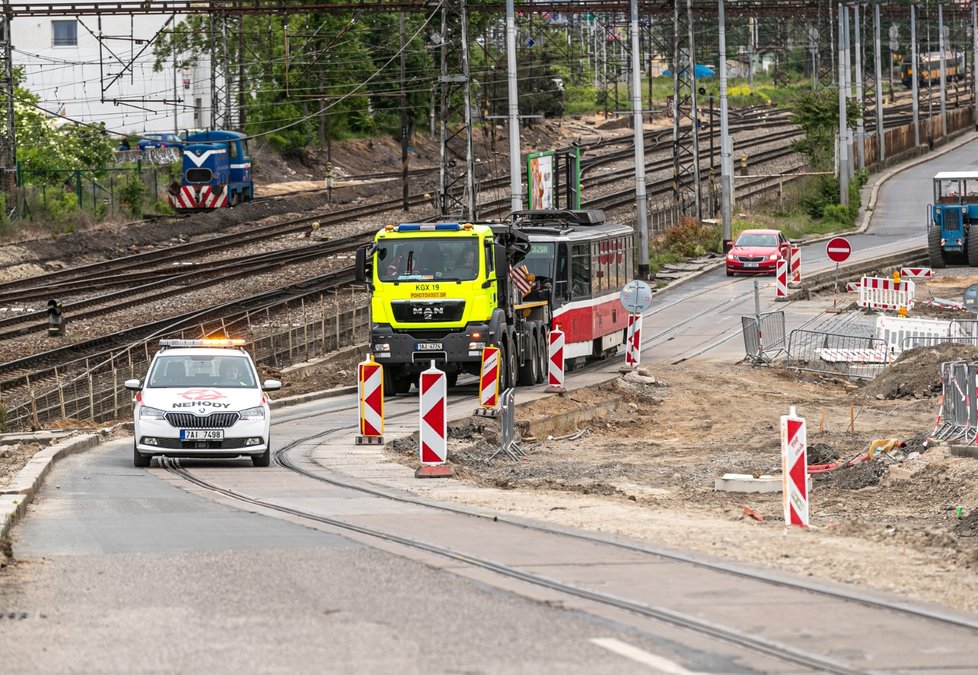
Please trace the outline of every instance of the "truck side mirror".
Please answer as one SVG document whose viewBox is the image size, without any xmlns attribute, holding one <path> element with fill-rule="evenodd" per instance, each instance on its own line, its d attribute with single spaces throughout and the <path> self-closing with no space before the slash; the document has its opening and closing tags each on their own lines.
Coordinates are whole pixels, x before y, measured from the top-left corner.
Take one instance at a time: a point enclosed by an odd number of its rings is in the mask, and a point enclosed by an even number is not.
<svg viewBox="0 0 978 675">
<path fill-rule="evenodd" d="M 356 249 L 355 254 L 355 282 L 367 284 L 372 277 L 372 267 L 368 255 L 368 251 L 372 248 L 368 245 L 364 245 Z"/>
</svg>

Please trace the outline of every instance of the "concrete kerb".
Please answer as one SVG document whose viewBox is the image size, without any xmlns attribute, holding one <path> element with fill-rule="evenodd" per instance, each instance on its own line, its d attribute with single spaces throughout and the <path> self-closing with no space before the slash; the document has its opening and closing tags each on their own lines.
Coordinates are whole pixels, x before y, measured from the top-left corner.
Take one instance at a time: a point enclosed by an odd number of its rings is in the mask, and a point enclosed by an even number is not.
<svg viewBox="0 0 978 675">
<path fill-rule="evenodd" d="M 55 460 L 73 454 L 87 450 L 100 444 L 104 438 L 111 434 L 115 427 L 97 432 L 80 435 L 63 440 L 37 452 L 15 476 L 9 485 L 0 489 L 0 538 L 5 538 L 14 524 L 23 514 L 27 506 L 32 500 Z"/>
</svg>

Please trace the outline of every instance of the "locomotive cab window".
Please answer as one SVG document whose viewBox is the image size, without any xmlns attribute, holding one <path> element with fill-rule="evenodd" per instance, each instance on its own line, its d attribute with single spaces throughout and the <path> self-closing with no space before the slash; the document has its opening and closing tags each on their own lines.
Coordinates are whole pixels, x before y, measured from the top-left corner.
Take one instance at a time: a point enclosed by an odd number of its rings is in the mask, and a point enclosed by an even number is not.
<svg viewBox="0 0 978 675">
<path fill-rule="evenodd" d="M 571 276 L 571 295 L 572 299 L 590 298 L 591 294 L 592 267 L 591 262 L 591 246 L 588 244 L 580 244 L 572 246 Z"/>
<path fill-rule="evenodd" d="M 203 184 L 211 182 L 213 175 L 210 169 L 206 168 L 191 168 L 186 171 L 185 179 L 187 183 L 196 184 Z"/>
<path fill-rule="evenodd" d="M 235 142 L 228 144 L 229 153 L 230 159 L 237 159 L 240 155 L 239 148 L 239 144 Z"/>
</svg>

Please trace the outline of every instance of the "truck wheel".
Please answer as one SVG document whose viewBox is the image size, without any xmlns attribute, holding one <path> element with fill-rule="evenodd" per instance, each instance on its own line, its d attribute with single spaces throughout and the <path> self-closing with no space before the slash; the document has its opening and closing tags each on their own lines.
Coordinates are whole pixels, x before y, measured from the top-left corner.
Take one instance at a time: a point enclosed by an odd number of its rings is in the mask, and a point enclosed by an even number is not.
<svg viewBox="0 0 978 675">
<path fill-rule="evenodd" d="M 536 381 L 538 366 L 536 340 L 532 335 L 528 343 L 528 354 L 524 354 L 527 358 L 519 367 L 519 386 L 532 386 Z"/>
<path fill-rule="evenodd" d="M 454 372 L 450 373 L 446 373 L 446 387 L 451 388 L 456 387 L 459 376 L 459 372 Z"/>
<path fill-rule="evenodd" d="M 547 336 L 543 331 L 537 335 L 537 342 L 538 348 L 537 352 L 539 365 L 536 383 L 541 384 L 547 381 L 549 369 L 549 348 Z"/>
<path fill-rule="evenodd" d="M 941 245 L 941 231 L 939 227 L 930 227 L 928 231 L 928 249 L 930 266 L 934 268 L 943 268 L 946 266 L 945 259 L 945 255 Z M 969 260 L 970 256 L 971 241 L 969 238 Z"/>
<path fill-rule="evenodd" d="M 969 266 L 974 267 L 978 267 L 978 228 L 974 234 L 969 231 L 967 247 L 967 257 Z"/>
<path fill-rule="evenodd" d="M 508 366 L 509 374 L 507 379 L 509 388 L 516 388 L 518 385 L 518 355 L 512 340 L 508 344 Z"/>
<path fill-rule="evenodd" d="M 500 351 L 499 356 L 499 363 L 498 384 L 500 393 L 504 390 L 509 387 L 509 372 L 510 366 L 508 346 L 506 342 L 501 342 L 498 346 Z"/>
<path fill-rule="evenodd" d="M 400 394 L 405 394 L 409 392 L 411 383 L 406 374 L 404 374 L 400 368 L 389 366 L 384 366 L 384 385 L 385 393 L 392 396 Z"/>
</svg>

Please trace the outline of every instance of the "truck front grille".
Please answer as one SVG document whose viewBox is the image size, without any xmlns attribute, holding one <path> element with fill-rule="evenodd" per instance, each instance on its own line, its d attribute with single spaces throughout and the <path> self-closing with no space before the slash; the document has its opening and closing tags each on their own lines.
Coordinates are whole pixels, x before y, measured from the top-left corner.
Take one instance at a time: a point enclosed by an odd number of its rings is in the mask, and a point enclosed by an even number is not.
<svg viewBox="0 0 978 675">
<path fill-rule="evenodd" d="M 465 300 L 446 300 L 442 301 L 392 301 L 392 311 L 395 321 L 402 323 L 432 323 L 453 322 L 461 320 L 464 313 L 465 305 Z"/>
</svg>

